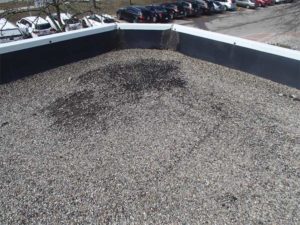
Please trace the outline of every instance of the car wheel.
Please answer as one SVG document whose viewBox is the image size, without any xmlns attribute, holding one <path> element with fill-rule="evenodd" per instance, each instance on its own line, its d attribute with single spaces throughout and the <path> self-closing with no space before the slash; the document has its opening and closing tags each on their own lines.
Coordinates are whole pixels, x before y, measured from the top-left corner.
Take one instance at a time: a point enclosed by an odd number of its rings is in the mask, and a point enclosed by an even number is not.
<svg viewBox="0 0 300 225">
<path fill-rule="evenodd" d="M 187 12 L 185 10 L 184 15 L 184 17 L 187 17 Z"/>
<path fill-rule="evenodd" d="M 170 19 L 173 20 L 174 18 L 174 14 L 172 12 L 170 15 Z"/>
<path fill-rule="evenodd" d="M 225 11 L 228 11 L 229 10 L 228 6 L 225 6 Z"/>
<path fill-rule="evenodd" d="M 250 8 L 248 4 L 246 7 L 248 10 Z"/>
<path fill-rule="evenodd" d="M 132 21 L 132 23 L 137 23 L 138 22 L 137 18 L 134 18 Z"/>
<path fill-rule="evenodd" d="M 85 20 L 82 20 L 82 24 L 83 28 L 87 28 L 88 26 Z"/>
<path fill-rule="evenodd" d="M 152 22 L 155 23 L 157 22 L 157 19 L 155 15 L 152 19 Z"/>
<path fill-rule="evenodd" d="M 117 13 L 117 19 L 119 20 L 123 19 L 121 17 L 121 14 L 119 13 Z"/>
</svg>

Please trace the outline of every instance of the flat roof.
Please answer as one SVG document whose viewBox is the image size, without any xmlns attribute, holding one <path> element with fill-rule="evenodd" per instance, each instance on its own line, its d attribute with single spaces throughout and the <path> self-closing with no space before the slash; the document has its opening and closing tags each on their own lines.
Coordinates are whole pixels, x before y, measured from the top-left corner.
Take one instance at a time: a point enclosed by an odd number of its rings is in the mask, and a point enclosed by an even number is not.
<svg viewBox="0 0 300 225">
<path fill-rule="evenodd" d="M 252 223 L 288 224 L 300 219 L 298 211 L 300 182 L 298 174 L 300 134 L 299 101 L 300 91 L 239 71 L 185 56 L 175 51 L 133 49 L 111 52 L 57 68 L 0 86 L 0 167 L 0 202 L 0 219 L 4 224 L 35 223 L 49 224 L 62 223 L 89 223 L 102 224 L 106 223 L 167 224 L 211 224 Z"/>
</svg>

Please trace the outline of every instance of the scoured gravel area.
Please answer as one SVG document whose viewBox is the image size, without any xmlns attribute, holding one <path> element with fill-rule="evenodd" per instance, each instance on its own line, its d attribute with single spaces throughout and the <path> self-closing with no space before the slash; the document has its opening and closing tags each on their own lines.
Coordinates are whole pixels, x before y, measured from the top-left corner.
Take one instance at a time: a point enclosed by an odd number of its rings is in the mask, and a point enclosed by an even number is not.
<svg viewBox="0 0 300 225">
<path fill-rule="evenodd" d="M 0 224 L 300 224 L 299 206 L 300 202 L 300 110 L 299 91 L 231 69 L 187 57 L 176 52 L 156 50 L 122 50 L 61 67 L 18 81 L 0 86 Z"/>
</svg>

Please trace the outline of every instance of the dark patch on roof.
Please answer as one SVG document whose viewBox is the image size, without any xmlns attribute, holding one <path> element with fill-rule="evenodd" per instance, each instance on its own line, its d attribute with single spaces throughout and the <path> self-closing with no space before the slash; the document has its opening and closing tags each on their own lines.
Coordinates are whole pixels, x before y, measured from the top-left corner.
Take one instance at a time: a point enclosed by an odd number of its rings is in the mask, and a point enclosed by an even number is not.
<svg viewBox="0 0 300 225">
<path fill-rule="evenodd" d="M 78 85 L 87 89 L 72 93 L 63 97 L 58 98 L 45 109 L 48 115 L 55 118 L 54 126 L 55 125 L 71 128 L 74 127 L 88 127 L 94 124 L 101 124 L 101 130 L 106 132 L 106 120 L 118 110 L 117 108 L 125 104 L 132 104 L 136 103 L 143 97 L 143 93 L 151 90 L 164 91 L 169 91 L 174 88 L 184 88 L 187 82 L 180 77 L 179 63 L 171 60 L 162 61 L 153 59 L 141 59 L 134 62 L 109 65 L 103 67 L 97 70 L 91 71 L 80 76 L 78 80 Z M 97 85 L 91 88 L 90 84 Z"/>
</svg>

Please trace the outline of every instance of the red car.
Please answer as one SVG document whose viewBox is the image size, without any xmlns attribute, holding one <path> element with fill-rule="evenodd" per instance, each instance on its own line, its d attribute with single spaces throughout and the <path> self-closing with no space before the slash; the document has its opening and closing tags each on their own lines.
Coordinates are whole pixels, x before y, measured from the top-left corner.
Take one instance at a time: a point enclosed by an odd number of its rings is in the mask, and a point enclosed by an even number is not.
<svg viewBox="0 0 300 225">
<path fill-rule="evenodd" d="M 256 2 L 259 7 L 263 7 L 267 6 L 266 0 L 256 0 Z"/>
<path fill-rule="evenodd" d="M 270 6 L 275 4 L 275 0 L 264 0 L 266 4 L 266 5 Z"/>
</svg>

